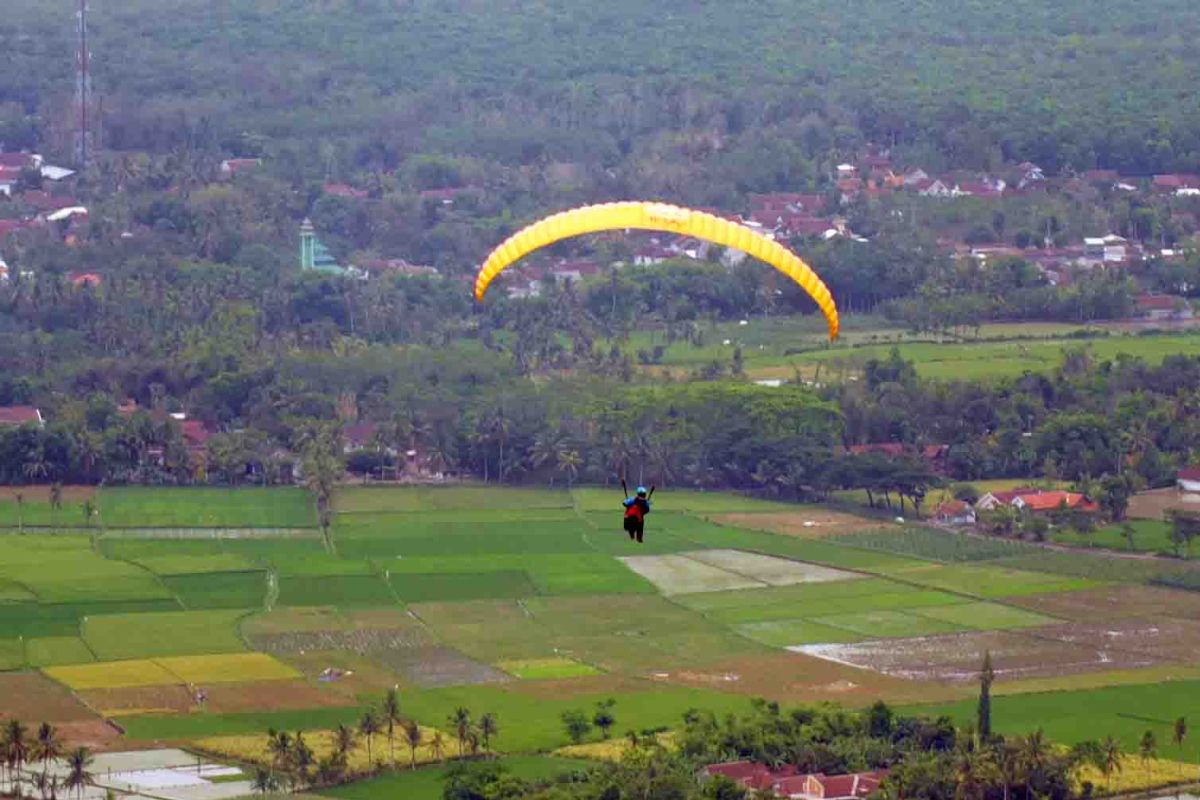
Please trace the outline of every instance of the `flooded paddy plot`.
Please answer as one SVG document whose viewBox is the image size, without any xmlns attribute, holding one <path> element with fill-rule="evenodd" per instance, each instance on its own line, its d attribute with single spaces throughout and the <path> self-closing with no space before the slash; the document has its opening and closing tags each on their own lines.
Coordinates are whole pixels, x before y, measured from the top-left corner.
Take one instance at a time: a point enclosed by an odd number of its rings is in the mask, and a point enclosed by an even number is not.
<svg viewBox="0 0 1200 800">
<path fill-rule="evenodd" d="M 374 651 L 368 654 L 373 659 L 391 668 L 413 684 L 425 688 L 507 682 L 513 680 L 511 676 L 489 665 L 473 660 L 455 649 L 439 646 L 429 646 L 417 648 Z"/>
<path fill-rule="evenodd" d="M 1123 653 L 1170 661 L 1193 662 L 1200 660 L 1200 622 L 1192 620 L 1168 619 L 1134 619 L 1101 623 L 1083 624 L 1073 623 L 1038 629 L 1035 634 L 1039 637 L 1092 648 L 1107 654 Z"/>
<path fill-rule="evenodd" d="M 1002 681 L 1109 670 L 1130 669 L 1161 665 L 1164 659 L 1146 654 L 1120 650 L 1103 650 L 1084 644 L 1007 631 L 977 631 L 969 632 L 842 644 L 828 643 L 788 647 L 791 651 L 829 660 L 836 663 L 873 670 L 892 677 L 922 681 L 975 682 L 985 652 L 990 652 L 997 680 Z"/>
<path fill-rule="evenodd" d="M 713 592 L 845 580 L 860 578 L 859 574 L 799 561 L 736 550 L 715 549 L 654 556 L 633 556 L 620 559 L 631 569 L 651 582 L 665 595 Z"/>
</svg>

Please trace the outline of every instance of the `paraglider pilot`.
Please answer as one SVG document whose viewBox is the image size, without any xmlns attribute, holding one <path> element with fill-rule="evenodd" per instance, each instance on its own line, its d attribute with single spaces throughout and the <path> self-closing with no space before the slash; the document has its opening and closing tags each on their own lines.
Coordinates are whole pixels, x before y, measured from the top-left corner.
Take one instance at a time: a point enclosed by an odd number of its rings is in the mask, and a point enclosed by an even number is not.
<svg viewBox="0 0 1200 800">
<path fill-rule="evenodd" d="M 624 516 L 624 530 L 628 533 L 631 540 L 635 540 L 639 543 L 643 542 L 645 516 L 650 513 L 651 509 L 650 497 L 653 495 L 655 487 L 651 487 L 648 493 L 644 486 L 638 486 L 634 497 L 630 497 L 626 483 L 622 478 L 622 488 L 625 494 L 623 505 L 625 509 Z"/>
</svg>

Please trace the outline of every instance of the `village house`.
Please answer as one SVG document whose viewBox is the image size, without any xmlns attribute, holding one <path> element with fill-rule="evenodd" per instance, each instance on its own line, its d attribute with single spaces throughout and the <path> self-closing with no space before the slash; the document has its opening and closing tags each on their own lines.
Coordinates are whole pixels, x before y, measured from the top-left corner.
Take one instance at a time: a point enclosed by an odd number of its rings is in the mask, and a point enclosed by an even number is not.
<svg viewBox="0 0 1200 800">
<path fill-rule="evenodd" d="M 1192 319 L 1195 314 L 1185 298 L 1171 295 L 1143 293 L 1137 296 L 1135 302 L 1138 316 L 1152 320 L 1177 320 Z"/>
<path fill-rule="evenodd" d="M 992 511 L 1002 506 L 1010 506 L 1016 498 L 1021 496 L 1039 494 L 1043 490 L 1026 486 L 1004 491 L 994 491 L 985 493 L 975 504 L 975 508 L 979 510 Z"/>
<path fill-rule="evenodd" d="M 601 267 L 597 262 L 582 260 L 561 261 L 550 269 L 550 274 L 557 282 L 566 283 L 576 283 L 587 277 L 595 276 L 600 273 Z"/>
<path fill-rule="evenodd" d="M 9 427 L 19 427 L 25 425 L 32 425 L 40 428 L 44 427 L 45 422 L 38 408 L 31 406 L 9 406 L 0 408 L 0 428 Z"/>
<path fill-rule="evenodd" d="M 1189 467 L 1178 471 L 1177 476 L 1177 486 L 1179 491 L 1190 494 L 1200 494 L 1200 467 Z"/>
<path fill-rule="evenodd" d="M 1049 513 L 1062 509 L 1086 512 L 1094 512 L 1098 510 L 1098 505 L 1081 494 L 1064 491 L 1050 491 L 1027 495 L 1020 495 L 1013 499 L 1011 505 L 1019 511 L 1032 514 Z"/>
<path fill-rule="evenodd" d="M 223 177 L 232 177 L 242 172 L 250 171 L 259 167 L 263 164 L 262 159 L 256 158 L 236 158 L 224 160 L 220 166 L 220 171 Z"/>
<path fill-rule="evenodd" d="M 935 512 L 935 519 L 940 523 L 952 525 L 974 525 L 976 521 L 976 511 L 970 504 L 960 500 L 953 500 L 942 503 Z"/>
<path fill-rule="evenodd" d="M 790 798 L 796 800 L 860 800 L 878 789 L 887 774 L 887 770 L 841 775 L 807 774 L 799 773 L 794 766 L 787 765 L 773 770 L 762 764 L 744 760 L 706 766 L 700 772 L 701 781 L 721 775 L 743 787 L 766 797 Z"/>
<path fill-rule="evenodd" d="M 366 190 L 358 189 L 346 184 L 338 183 L 327 183 L 323 185 L 323 192 L 329 195 L 349 199 L 364 199 L 370 195 Z"/>
<path fill-rule="evenodd" d="M 915 182 L 912 186 L 920 196 L 936 198 L 949 198 L 954 196 L 954 190 L 940 179 L 927 179 L 929 178 Z"/>
</svg>

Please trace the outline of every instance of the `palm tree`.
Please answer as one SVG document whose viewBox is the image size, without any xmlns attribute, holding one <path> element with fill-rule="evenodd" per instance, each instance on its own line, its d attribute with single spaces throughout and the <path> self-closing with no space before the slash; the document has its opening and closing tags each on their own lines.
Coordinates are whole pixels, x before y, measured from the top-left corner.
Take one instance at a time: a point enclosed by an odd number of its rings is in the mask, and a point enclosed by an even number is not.
<svg viewBox="0 0 1200 800">
<path fill-rule="evenodd" d="M 468 735 L 471 729 L 471 718 L 469 710 L 463 707 L 458 707 L 453 714 L 449 717 L 449 721 L 456 735 L 459 745 L 460 758 L 464 753 L 465 743 Z"/>
<path fill-rule="evenodd" d="M 372 738 L 381 731 L 381 727 L 378 718 L 373 710 L 368 709 L 364 714 L 359 723 L 358 727 L 359 733 L 365 737 L 367 746 L 368 756 L 368 769 L 372 768 L 373 763 L 372 750 Z"/>
<path fill-rule="evenodd" d="M 34 755 L 43 764 L 42 778 L 44 783 L 47 776 L 49 762 L 61 755 L 62 745 L 55 727 L 49 723 L 43 721 L 38 730 L 34 747 Z"/>
<path fill-rule="evenodd" d="M 479 731 L 482 737 L 484 750 L 490 749 L 490 740 L 499 733 L 498 723 L 494 714 L 487 712 L 480 717 L 479 724 Z"/>
<path fill-rule="evenodd" d="M 401 721 L 399 700 L 397 690 L 393 688 L 386 692 L 381 708 L 386 728 L 389 744 L 391 763 L 395 768 L 394 736 L 395 728 Z"/>
<path fill-rule="evenodd" d="M 1157 739 L 1153 730 L 1146 730 L 1141 737 L 1139 744 L 1139 754 L 1147 771 L 1147 777 L 1149 782 L 1151 775 L 1151 760 L 1157 756 Z"/>
<path fill-rule="evenodd" d="M 296 769 L 299 783 L 307 783 L 308 779 L 308 771 L 315 761 L 315 755 L 304 740 L 303 733 L 298 731 L 294 739 L 292 761 Z"/>
<path fill-rule="evenodd" d="M 61 482 L 56 482 L 51 485 L 49 495 L 49 501 L 52 508 L 56 510 L 61 509 L 62 505 L 63 487 Z"/>
<path fill-rule="evenodd" d="M 444 737 L 441 731 L 435 731 L 433 736 L 430 741 L 430 746 L 432 753 L 436 760 L 442 761 L 444 756 Z"/>
<path fill-rule="evenodd" d="M 353 749 L 355 744 L 354 739 L 354 731 L 343 724 L 339 724 L 335 730 L 334 739 L 334 748 L 335 756 L 342 760 L 343 762 L 347 761 L 350 753 Z"/>
<path fill-rule="evenodd" d="M 1032 798 L 1032 784 L 1040 777 L 1046 761 L 1050 754 L 1050 747 L 1045 738 L 1042 729 L 1039 728 L 1021 740 L 1020 747 L 1021 761 L 1025 769 L 1025 781 L 1027 798 Z"/>
<path fill-rule="evenodd" d="M 24 496 L 22 492 L 17 492 L 15 495 L 15 501 L 17 506 L 18 524 L 18 528 L 19 532 L 23 533 L 23 514 Z"/>
<path fill-rule="evenodd" d="M 252 786 L 253 790 L 265 796 L 269 792 L 273 790 L 278 786 L 271 772 L 261 767 L 256 767 Z"/>
<path fill-rule="evenodd" d="M 22 766 L 28 760 L 29 752 L 29 744 L 26 739 L 26 727 L 15 719 L 11 719 L 5 727 L 3 741 L 3 755 L 11 770 L 16 771 L 10 774 L 11 784 L 15 791 L 20 784 Z"/>
<path fill-rule="evenodd" d="M 285 731 L 277 732 L 271 728 L 268 732 L 268 740 L 267 749 L 272 755 L 273 767 L 285 768 L 290 760 L 292 748 L 291 736 Z"/>
<path fill-rule="evenodd" d="M 1188 733 L 1187 723 L 1185 717 L 1180 717 L 1175 720 L 1173 727 L 1172 738 L 1173 742 L 1179 750 L 1179 759 L 1182 763 L 1183 754 L 1182 751 L 1184 742 Z"/>
<path fill-rule="evenodd" d="M 415 768 L 416 749 L 420 746 L 422 738 L 422 732 L 418 724 L 412 720 L 408 720 L 403 725 L 406 739 L 410 749 L 410 767 Z"/>
<path fill-rule="evenodd" d="M 557 470 L 560 472 L 565 472 L 567 477 L 568 488 L 571 488 L 582 464 L 582 458 L 577 451 L 570 449 L 566 449 L 559 452 L 557 456 Z"/>
<path fill-rule="evenodd" d="M 77 790 L 78 795 L 82 798 L 83 789 L 93 776 L 87 771 L 92 762 L 91 754 L 86 747 L 79 747 L 72 751 L 68 757 L 69 772 L 65 784 L 68 790 L 73 788 Z"/>
<path fill-rule="evenodd" d="M 1121 772 L 1123 765 L 1123 755 L 1120 743 L 1115 737 L 1109 736 L 1101 743 L 1100 756 L 1098 767 L 1107 780 L 1108 788 L 1111 792 L 1111 777 L 1114 772 Z"/>
</svg>

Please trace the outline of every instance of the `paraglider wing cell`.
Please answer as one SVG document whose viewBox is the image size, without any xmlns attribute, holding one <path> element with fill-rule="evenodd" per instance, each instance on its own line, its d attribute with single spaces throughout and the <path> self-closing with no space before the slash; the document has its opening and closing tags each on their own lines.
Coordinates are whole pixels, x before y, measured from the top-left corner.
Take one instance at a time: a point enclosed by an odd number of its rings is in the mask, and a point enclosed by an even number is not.
<svg viewBox="0 0 1200 800">
<path fill-rule="evenodd" d="M 475 298 L 481 301 L 493 280 L 506 268 L 531 252 L 563 239 L 598 231 L 633 229 L 666 231 L 707 240 L 716 244 L 737 249 L 776 268 L 797 283 L 811 296 L 826 318 L 831 339 L 836 339 L 839 331 L 839 317 L 835 302 L 826 285 L 806 263 L 782 245 L 743 225 L 708 213 L 657 202 L 620 202 L 588 206 L 551 215 L 516 232 L 491 253 L 481 267 L 475 282 Z"/>
</svg>

